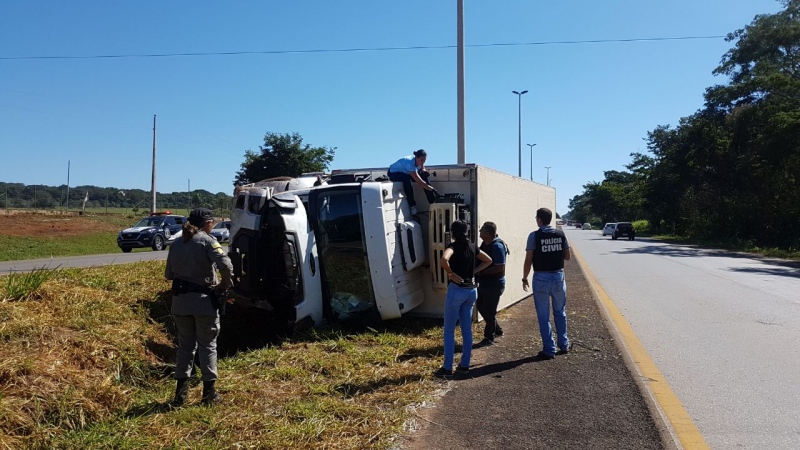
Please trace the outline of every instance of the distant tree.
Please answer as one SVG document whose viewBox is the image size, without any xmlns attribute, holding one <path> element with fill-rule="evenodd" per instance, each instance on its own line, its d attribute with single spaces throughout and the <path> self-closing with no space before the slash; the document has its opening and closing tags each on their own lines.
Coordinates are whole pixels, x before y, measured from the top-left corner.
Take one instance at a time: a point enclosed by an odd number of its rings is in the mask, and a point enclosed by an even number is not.
<svg viewBox="0 0 800 450">
<path fill-rule="evenodd" d="M 241 165 L 234 181 L 234 185 L 246 184 L 274 177 L 285 176 L 295 177 L 306 172 L 323 172 L 327 170 L 334 157 L 336 148 L 312 147 L 308 144 L 304 144 L 302 138 L 298 133 L 286 134 L 280 134 L 268 132 L 264 138 L 264 144 L 257 153 L 248 149 L 245 153 L 245 160 Z"/>
</svg>

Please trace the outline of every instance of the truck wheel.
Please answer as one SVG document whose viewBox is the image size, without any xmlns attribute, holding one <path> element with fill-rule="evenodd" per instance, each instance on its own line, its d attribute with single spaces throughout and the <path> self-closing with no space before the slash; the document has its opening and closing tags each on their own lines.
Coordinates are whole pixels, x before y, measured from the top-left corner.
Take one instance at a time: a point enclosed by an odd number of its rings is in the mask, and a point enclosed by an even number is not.
<svg viewBox="0 0 800 450">
<path fill-rule="evenodd" d="M 612 234 L 612 240 L 616 240 L 617 238 L 618 237 L 614 234 Z"/>
<path fill-rule="evenodd" d="M 122 249 L 121 247 L 122 252 L 125 253 L 130 253 L 132 250 L 132 248 L 123 247 Z"/>
<path fill-rule="evenodd" d="M 165 248 L 164 241 L 165 243 L 163 236 L 157 234 L 154 238 L 152 245 L 152 249 L 156 251 L 160 251 L 164 249 Z"/>
</svg>

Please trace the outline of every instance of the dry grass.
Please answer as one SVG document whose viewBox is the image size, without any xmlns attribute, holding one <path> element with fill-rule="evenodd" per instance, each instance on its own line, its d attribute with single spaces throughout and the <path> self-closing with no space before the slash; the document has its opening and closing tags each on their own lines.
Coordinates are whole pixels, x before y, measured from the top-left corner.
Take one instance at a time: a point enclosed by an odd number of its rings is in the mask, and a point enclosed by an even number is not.
<svg viewBox="0 0 800 450">
<path fill-rule="evenodd" d="M 316 330 L 270 346 L 240 351 L 221 359 L 219 388 L 225 401 L 216 408 L 197 407 L 201 389 L 193 387 L 188 407 L 172 411 L 164 408 L 175 387 L 168 374 L 174 351 L 168 307 L 168 284 L 163 279 L 163 262 L 145 262 L 127 265 L 88 269 L 60 269 L 37 289 L 21 300 L 0 302 L 0 340 L 4 352 L 0 364 L 0 448 L 178 448 L 341 449 L 388 448 L 409 417 L 409 407 L 429 398 L 441 385 L 429 375 L 441 362 L 441 328 L 426 320 L 402 320 L 381 329 L 347 332 L 332 329 Z"/>
</svg>

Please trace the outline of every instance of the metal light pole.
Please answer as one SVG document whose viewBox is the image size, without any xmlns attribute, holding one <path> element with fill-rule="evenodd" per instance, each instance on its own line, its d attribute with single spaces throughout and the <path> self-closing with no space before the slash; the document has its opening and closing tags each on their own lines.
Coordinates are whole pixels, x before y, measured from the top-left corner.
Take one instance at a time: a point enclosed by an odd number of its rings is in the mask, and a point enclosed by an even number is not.
<svg viewBox="0 0 800 450">
<path fill-rule="evenodd" d="M 549 175 L 549 171 L 552 166 L 545 166 L 545 167 L 547 170 L 547 186 L 550 186 L 550 182 L 551 182 Z"/>
<path fill-rule="evenodd" d="M 525 90 L 520 92 L 516 91 L 511 91 L 518 96 L 518 157 L 519 155 L 518 162 L 518 175 L 521 179 L 521 96 L 529 91 Z"/>
<path fill-rule="evenodd" d="M 533 147 L 537 145 L 536 143 L 532 144 L 527 144 L 530 148 L 530 180 L 533 181 L 532 175 L 533 165 Z"/>
<path fill-rule="evenodd" d="M 465 94 L 464 57 L 464 0 L 457 0 L 457 147 L 457 164 L 461 165 L 465 165 L 465 102 L 464 98 Z"/>
</svg>

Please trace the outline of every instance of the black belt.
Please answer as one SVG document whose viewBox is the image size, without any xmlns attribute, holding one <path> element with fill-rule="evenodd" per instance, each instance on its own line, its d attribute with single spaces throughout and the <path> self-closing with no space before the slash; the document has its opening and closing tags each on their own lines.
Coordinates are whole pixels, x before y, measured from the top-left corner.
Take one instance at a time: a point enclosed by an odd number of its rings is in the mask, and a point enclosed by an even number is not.
<svg viewBox="0 0 800 450">
<path fill-rule="evenodd" d="M 212 287 L 199 285 L 191 282 L 179 279 L 174 279 L 172 285 L 172 293 L 175 295 L 180 295 L 193 292 L 209 295 L 215 291 Z"/>
</svg>

